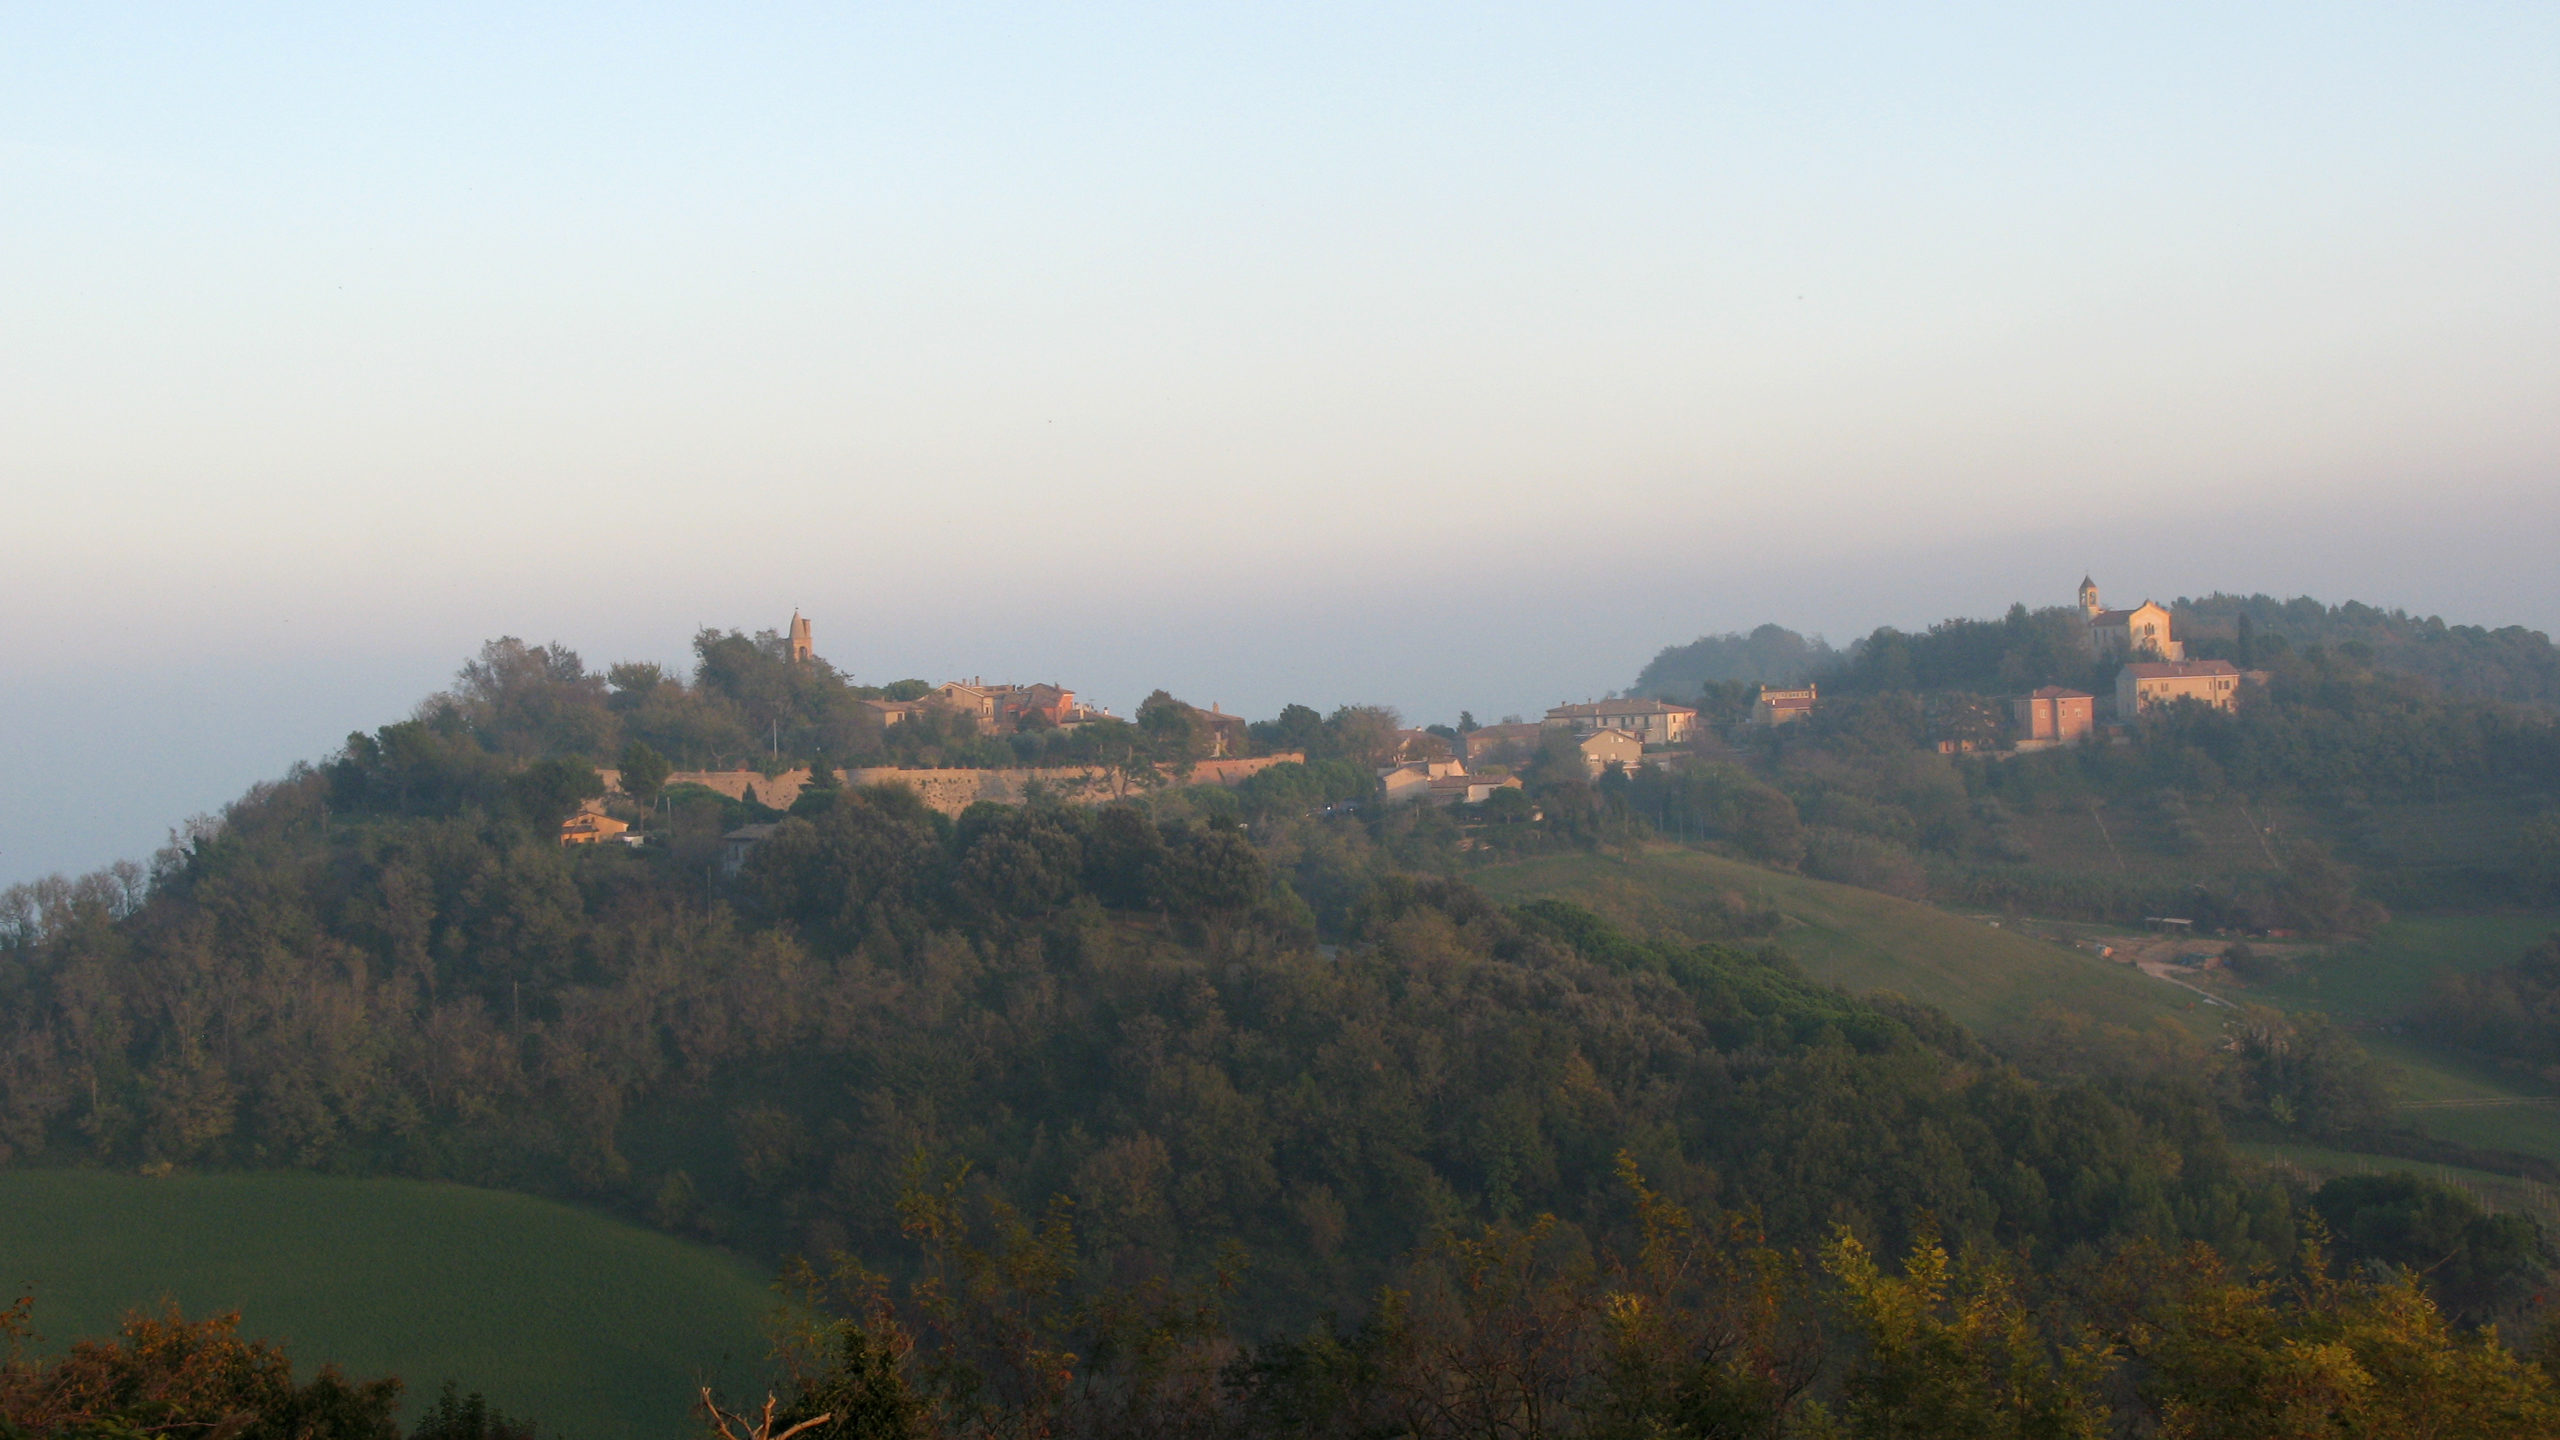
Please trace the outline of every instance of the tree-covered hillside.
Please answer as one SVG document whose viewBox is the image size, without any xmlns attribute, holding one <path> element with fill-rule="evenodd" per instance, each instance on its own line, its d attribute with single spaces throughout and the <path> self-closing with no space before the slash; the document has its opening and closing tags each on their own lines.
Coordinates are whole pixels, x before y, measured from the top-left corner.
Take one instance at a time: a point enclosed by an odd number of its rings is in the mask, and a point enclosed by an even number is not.
<svg viewBox="0 0 2560 1440">
<path fill-rule="evenodd" d="M 1775 949 L 1629 936 L 1570 906 L 1496 907 L 1451 877 L 1457 831 L 1435 810 L 1329 812 L 1325 766 L 1281 766 L 1242 791 L 1097 806 L 978 807 L 951 822 L 900 789 L 814 788 L 734 878 L 673 818 L 651 846 L 562 847 L 553 829 L 579 789 L 587 710 L 536 706 L 472 669 L 462 698 L 249 794 L 151 870 L 12 892 L 0 932 L 0 1159 L 271 1167 L 453 1178 L 589 1198 L 675 1231 L 779 1255 L 885 1249 L 899 1174 L 916 1154 L 972 1161 L 981 1183 L 1027 1207 L 1070 1195 L 1112 1265 L 1173 1274 L 1242 1245 L 1263 1314 L 1355 1301 L 1394 1255 L 1468 1217 L 1594 1216 L 1622 1148 L 1684 1200 L 1756 1209 L 1776 1234 L 1802 1241 L 1841 1221 L 1896 1240 L 1925 1212 L 1951 1237 L 2063 1247 L 2137 1235 L 2208 1239 L 2238 1255 L 2284 1254 L 2294 1234 L 2287 1199 L 2228 1159 L 2206 1091 L 2173 1081 L 2021 1074 L 1935 1011 L 1812 985 Z M 1539 782 L 1550 816 L 1510 827 L 1573 846 L 1641 822 L 1623 792 L 1574 775 Z M 1743 784 L 1720 803 L 1749 818 L 1764 791 Z"/>
<path fill-rule="evenodd" d="M 1127 729 L 1121 765 L 1151 777 L 1114 804 L 979 805 L 951 819 L 900 787 L 814 783 L 733 874 L 716 860 L 721 813 L 681 804 L 651 819 L 648 845 L 562 846 L 559 819 L 594 790 L 597 752 L 635 741 L 573 660 L 497 643 L 444 699 L 246 796 L 144 868 L 12 890 L 0 903 L 0 1163 L 263 1169 L 455 1179 L 580 1199 L 772 1262 L 813 1259 L 803 1399 L 849 1394 L 923 1435 L 1012 1433 L 1455 1434 L 1451 1421 L 1378 1417 L 1455 1377 L 1510 1374 L 1505 1326 L 1552 1327 L 1554 1401 L 1583 1434 L 1732 1434 L 1699 1418 L 1731 1400 L 1761 1433 L 1898 1434 L 1887 1328 L 1918 1312 L 2016 1316 L 2008 1364 L 2076 1344 L 2002 1295 L 2144 1340 L 2190 1303 L 2338 1349 L 2344 1387 L 2398 1343 L 2482 1368 L 2517 1405 L 2544 1405 L 2548 1385 L 2507 1352 L 2444 1329 L 2436 1301 L 2474 1318 L 2529 1314 L 2542 1239 L 2426 1187 L 2332 1193 L 2351 1260 L 2395 1263 L 2442 1236 L 2469 1248 L 2455 1278 L 2335 1289 L 2298 1186 L 2235 1155 L 2225 1120 L 2321 1139 L 2369 1130 L 2383 1104 L 2371 1065 L 2317 1017 L 2247 1013 L 2216 1046 L 2175 1025 L 2137 1032 L 2053 1005 L 1997 1049 L 1932 1007 L 1809 981 L 1749 900 L 1691 896 L 1674 925 L 1647 932 L 1552 898 L 1497 905 L 1464 879 L 1477 863 L 1683 838 L 1769 865 L 1926 890 L 1999 871 L 2004 811 L 2161 784 L 2314 790 L 2346 772 L 2408 788 L 2549 770 L 2549 723 L 2497 708 L 2457 721 L 2433 693 L 2326 651 L 2278 657 L 2272 701 L 2236 717 L 2180 714 L 2131 743 L 1989 766 L 1925 746 L 1941 709 L 1881 682 L 1742 750 L 1590 778 L 1569 746 L 1535 754 L 1508 806 L 1377 806 L 1369 768 L 1396 736 L 1384 712 L 1290 708 L 1255 736 L 1333 758 L 1275 766 L 1234 791 L 1182 788 L 1179 707 Z M 1768 1364 L 1749 1373 L 1625 1370 L 1625 1296 L 1643 1292 L 1673 1337 L 1757 1305 Z M 2128 1347 L 2111 1366 L 2040 1390 L 2071 1414 L 2140 1423 L 2160 1355 Z M 2308 855 L 2235 903 L 2352 927 L 2355 878 Z M 1954 1405 L 1988 1404 L 1967 1358 L 1924 1370 Z M 2231 1267 L 2292 1265 L 2293 1300 Z M 1660 1273 L 1672 1232 L 1722 1237 Z M 712 646 L 682 704 L 710 706 Z"/>
<path fill-rule="evenodd" d="M 2493 628 L 2448 623 L 2436 616 L 2421 617 L 2351 601 L 2331 606 L 2306 596 L 2282 601 L 2264 594 L 2243 596 L 2218 593 L 2174 603 L 2175 624 L 2195 655 L 2255 664 L 2272 641 L 2289 650 L 2313 646 L 2343 650 L 2356 662 L 2421 679 L 2451 694 L 2536 705 L 2560 705 L 2560 651 L 2544 633 L 2516 625 Z"/>
</svg>

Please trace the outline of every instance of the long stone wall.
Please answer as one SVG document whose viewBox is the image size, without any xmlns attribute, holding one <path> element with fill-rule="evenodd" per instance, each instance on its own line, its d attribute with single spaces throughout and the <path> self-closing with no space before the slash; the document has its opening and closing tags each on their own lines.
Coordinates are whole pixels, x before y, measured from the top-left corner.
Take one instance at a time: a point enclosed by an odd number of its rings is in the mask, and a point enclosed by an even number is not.
<svg viewBox="0 0 2560 1440">
<path fill-rule="evenodd" d="M 1042 786 L 1071 803 L 1100 804 L 1121 797 L 1112 773 L 1100 766 L 996 769 L 903 769 L 883 767 L 838 771 L 840 781 L 848 785 L 901 784 L 913 789 L 928 807 L 954 816 L 978 801 L 1019 804 L 1034 786 Z M 735 800 L 745 800 L 751 791 L 757 802 L 775 809 L 789 809 L 809 782 L 810 772 L 804 767 L 768 777 L 757 771 L 677 772 L 668 775 L 666 785 L 697 784 Z M 1186 774 L 1171 774 L 1172 783 L 1231 787 L 1275 764 L 1304 761 L 1299 753 L 1198 761 Z M 610 789 L 618 789 L 618 774 L 600 771 Z"/>
</svg>

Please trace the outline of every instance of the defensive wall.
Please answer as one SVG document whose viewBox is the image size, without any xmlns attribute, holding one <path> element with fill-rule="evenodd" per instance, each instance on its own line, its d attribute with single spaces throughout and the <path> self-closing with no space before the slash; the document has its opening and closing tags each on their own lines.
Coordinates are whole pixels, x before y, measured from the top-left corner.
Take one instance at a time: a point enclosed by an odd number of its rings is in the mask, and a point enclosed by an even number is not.
<svg viewBox="0 0 2560 1440">
<path fill-rule="evenodd" d="M 837 771 L 840 783 L 856 787 L 887 783 L 908 786 L 930 808 L 954 816 L 979 800 L 1018 805 L 1036 785 L 1071 803 L 1100 804 L 1123 797 L 1119 776 L 1104 766 L 994 769 L 907 769 L 880 767 Z M 758 804 L 788 810 L 808 784 L 811 771 L 801 767 L 769 776 L 753 770 L 670 773 L 665 784 L 696 784 L 734 800 L 744 801 L 751 792 Z M 1273 765 L 1304 761 L 1301 753 L 1287 753 L 1262 757 L 1207 759 L 1166 771 L 1172 784 L 1232 786 Z M 610 790 L 619 790 L 618 771 L 598 771 Z"/>
</svg>

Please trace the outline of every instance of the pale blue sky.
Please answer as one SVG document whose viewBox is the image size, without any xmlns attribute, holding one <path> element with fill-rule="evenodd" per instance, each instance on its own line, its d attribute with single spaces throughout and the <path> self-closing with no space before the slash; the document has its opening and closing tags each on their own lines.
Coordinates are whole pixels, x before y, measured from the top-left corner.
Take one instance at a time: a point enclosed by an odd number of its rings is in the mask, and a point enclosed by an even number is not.
<svg viewBox="0 0 2560 1440">
<path fill-rule="evenodd" d="M 1054 677 L 1124 707 L 1157 683 L 1235 708 L 1382 699 L 1423 718 L 1499 714 L 1623 684 L 1659 645 L 1771 618 L 1835 635 L 2065 597 L 2084 569 L 2126 596 L 2238 588 L 2357 597 L 2487 622 L 2560 626 L 2560 6 L 2166 7 L 769 7 L 750 14 L 632 7 L 84 7 L 19 4 L 0 15 L 0 883 L 142 851 L 179 817 L 404 710 L 488 634 L 564 639 L 594 659 L 680 656 L 692 628 L 817 616 L 822 650 L 858 674 Z"/>
</svg>

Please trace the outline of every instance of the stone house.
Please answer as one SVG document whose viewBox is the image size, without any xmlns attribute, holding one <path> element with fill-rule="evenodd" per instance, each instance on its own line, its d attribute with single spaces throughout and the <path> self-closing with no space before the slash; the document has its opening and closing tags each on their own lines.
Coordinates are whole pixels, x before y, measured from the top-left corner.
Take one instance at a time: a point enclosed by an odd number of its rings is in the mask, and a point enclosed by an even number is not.
<svg viewBox="0 0 2560 1440">
<path fill-rule="evenodd" d="M 1770 726 L 1790 723 L 1807 718 L 1812 712 L 1817 702 L 1817 687 L 1810 683 L 1798 689 L 1778 688 L 1763 684 L 1753 709 L 1752 724 Z"/>
<path fill-rule="evenodd" d="M 1429 783 L 1428 798 L 1435 804 L 1452 805 L 1480 803 L 1499 790 L 1523 788 L 1522 780 L 1514 776 L 1462 774 L 1433 779 Z"/>
<path fill-rule="evenodd" d="M 1521 788 L 1521 781 L 1513 776 L 1493 774 L 1470 774 L 1464 762 L 1453 758 L 1416 760 L 1385 767 L 1378 772 L 1385 802 L 1391 805 L 1426 802 L 1444 805 L 1478 803 L 1499 789 Z"/>
<path fill-rule="evenodd" d="M 1466 777 L 1467 773 L 1464 763 L 1453 758 L 1407 760 L 1380 768 L 1377 773 L 1386 802 L 1392 804 L 1409 803 L 1429 798 L 1432 783 L 1446 779 Z"/>
<path fill-rule="evenodd" d="M 926 694 L 925 700 L 943 710 L 972 717 L 984 728 L 992 728 L 998 717 L 998 703 L 995 690 L 978 683 L 953 680 L 942 683 Z"/>
<path fill-rule="evenodd" d="M 1187 707 L 1208 745 L 1210 758 L 1220 758 L 1242 754 L 1250 745 L 1248 722 L 1243 717 L 1225 712 L 1214 701 L 1212 707 L 1204 711 L 1195 706 Z"/>
<path fill-rule="evenodd" d="M 1546 711 L 1544 726 L 1569 729 L 1578 739 L 1603 730 L 1634 734 L 1641 744 L 1663 746 L 1685 744 L 1694 732 L 1697 710 L 1646 697 L 1561 705 Z"/>
<path fill-rule="evenodd" d="M 779 828 L 777 823 L 757 823 L 741 826 L 723 835 L 720 869 L 724 877 L 735 877 L 741 870 L 755 848 L 765 842 Z"/>
</svg>

